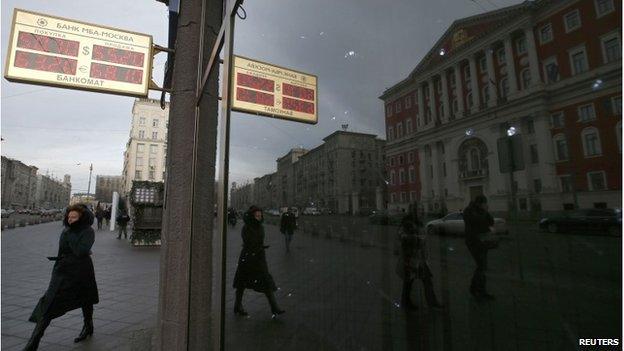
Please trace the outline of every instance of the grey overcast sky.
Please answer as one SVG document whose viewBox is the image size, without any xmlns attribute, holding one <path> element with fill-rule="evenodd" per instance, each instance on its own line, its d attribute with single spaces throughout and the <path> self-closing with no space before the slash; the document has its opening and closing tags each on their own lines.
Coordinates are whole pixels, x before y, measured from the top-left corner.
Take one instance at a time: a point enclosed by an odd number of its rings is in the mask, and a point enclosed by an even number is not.
<svg viewBox="0 0 624 351">
<path fill-rule="evenodd" d="M 503 7 L 520 3 L 514 0 L 248 0 L 244 4 L 248 19 L 237 21 L 235 43 L 236 54 L 315 74 L 319 83 L 319 123 L 315 126 L 235 113 L 232 125 L 230 179 L 241 183 L 275 170 L 275 160 L 294 146 L 317 147 L 325 137 L 345 124 L 353 131 L 384 135 L 383 105 L 377 96 L 409 73 L 454 20 Z M 48 172 L 60 178 L 66 173 L 72 175 L 73 192 L 87 191 L 88 164 L 93 162 L 94 174 L 120 175 L 123 167 L 123 152 L 128 139 L 133 98 L 13 83 L 2 79 L 1 112 L 2 154 L 38 167 L 41 173 Z M 154 0 L 131 1 L 19 0 L 2 0 L 2 71 L 4 67 L 12 14 L 15 7 L 153 35 L 155 44 L 166 45 L 167 29 L 167 8 Z M 162 79 L 164 57 L 156 59 L 155 70 L 157 81 Z"/>
</svg>

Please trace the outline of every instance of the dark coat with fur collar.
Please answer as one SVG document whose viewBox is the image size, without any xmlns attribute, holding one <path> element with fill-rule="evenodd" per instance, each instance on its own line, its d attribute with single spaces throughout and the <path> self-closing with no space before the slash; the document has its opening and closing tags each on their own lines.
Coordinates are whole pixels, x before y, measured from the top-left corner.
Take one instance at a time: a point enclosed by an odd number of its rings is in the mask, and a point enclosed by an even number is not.
<svg viewBox="0 0 624 351">
<path fill-rule="evenodd" d="M 71 225 L 67 223 L 67 214 L 64 221 L 65 228 L 61 234 L 59 242 L 58 259 L 54 265 L 51 279 L 48 289 L 35 308 L 29 320 L 32 322 L 36 322 L 43 318 L 53 319 L 59 317 L 72 310 L 88 305 L 97 304 L 99 300 L 98 292 L 91 255 L 91 248 L 94 242 L 94 231 L 91 227 L 94 221 L 94 215 L 86 208 L 84 213 L 79 220 Z"/>
<path fill-rule="evenodd" d="M 236 272 L 233 283 L 233 288 L 243 288 L 252 289 L 259 292 L 269 292 L 277 290 L 273 278 L 268 270 L 268 266 L 266 261 L 264 239 L 265 233 L 262 223 L 255 218 L 252 212 L 246 212 L 243 218 L 244 224 L 242 231 L 243 247 L 240 255 Z"/>
</svg>

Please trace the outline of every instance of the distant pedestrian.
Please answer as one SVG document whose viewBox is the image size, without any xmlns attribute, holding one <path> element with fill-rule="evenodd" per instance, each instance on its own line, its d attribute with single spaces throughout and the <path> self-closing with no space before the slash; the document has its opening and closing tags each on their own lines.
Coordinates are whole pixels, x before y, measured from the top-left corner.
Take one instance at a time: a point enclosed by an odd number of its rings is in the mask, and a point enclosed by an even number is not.
<svg viewBox="0 0 624 351">
<path fill-rule="evenodd" d="M 50 260 L 55 261 L 50 282 L 47 290 L 36 306 L 28 320 L 37 324 L 25 348 L 28 351 L 37 350 L 40 341 L 51 320 L 61 316 L 68 312 L 78 308 L 82 308 L 84 324 L 79 336 L 73 340 L 76 344 L 93 334 L 93 305 L 99 302 L 98 292 L 91 255 L 91 250 L 95 237 L 92 227 L 94 216 L 90 210 L 84 205 L 78 204 L 69 207 L 63 222 L 65 227 L 60 236 L 58 253 L 56 257 L 49 257 Z"/>
<path fill-rule="evenodd" d="M 410 205 L 409 214 L 402 219 L 401 224 L 401 250 L 399 260 L 397 264 L 397 272 L 403 281 L 401 305 L 406 309 L 416 309 L 416 305 L 411 300 L 411 293 L 413 281 L 418 278 L 422 281 L 426 300 L 429 307 L 436 308 L 443 308 L 436 298 L 433 286 L 431 270 L 428 263 L 428 255 L 426 243 L 426 237 L 422 223 L 419 219 L 417 205 Z"/>
<path fill-rule="evenodd" d="M 95 211 L 95 215 L 97 222 L 97 226 L 98 230 L 101 230 L 102 228 L 103 221 L 104 215 L 104 211 L 98 204 Z"/>
<path fill-rule="evenodd" d="M 104 212 L 105 225 L 106 227 L 110 227 L 110 222 L 112 213 L 111 206 L 108 206 Z"/>
<path fill-rule="evenodd" d="M 125 239 L 127 239 L 127 227 L 129 220 L 130 222 L 130 217 L 125 209 L 123 209 L 117 217 L 116 222 L 118 226 L 118 235 L 117 239 L 121 239 L 121 236 L 123 232 L 124 238 Z"/>
<path fill-rule="evenodd" d="M 273 279 L 268 270 L 268 266 L 266 260 L 265 251 L 269 246 L 264 245 L 265 232 L 262 224 L 263 218 L 261 209 L 252 205 L 243 217 L 244 224 L 242 230 L 243 247 L 238 261 L 238 265 L 233 282 L 233 286 L 236 290 L 236 297 L 234 309 L 234 313 L 245 316 L 248 313 L 243 309 L 242 300 L 245 289 L 251 289 L 265 294 L 269 302 L 273 315 L 278 315 L 285 312 L 277 304 L 274 293 L 277 289 Z"/>
<path fill-rule="evenodd" d="M 485 272 L 487 268 L 487 252 L 491 247 L 483 241 L 483 236 L 493 231 L 494 219 L 488 211 L 486 196 L 478 195 L 463 212 L 465 227 L 465 241 L 468 248 L 476 263 L 476 267 L 471 282 L 470 291 L 472 295 L 481 300 L 493 300 L 494 296 L 488 293 L 486 289 L 486 279 Z"/>
<path fill-rule="evenodd" d="M 294 213 L 293 208 L 288 208 L 288 210 L 282 214 L 280 225 L 280 232 L 285 236 L 286 251 L 289 252 L 290 250 L 290 245 L 294 232 L 297 228 L 297 219 Z"/>
</svg>

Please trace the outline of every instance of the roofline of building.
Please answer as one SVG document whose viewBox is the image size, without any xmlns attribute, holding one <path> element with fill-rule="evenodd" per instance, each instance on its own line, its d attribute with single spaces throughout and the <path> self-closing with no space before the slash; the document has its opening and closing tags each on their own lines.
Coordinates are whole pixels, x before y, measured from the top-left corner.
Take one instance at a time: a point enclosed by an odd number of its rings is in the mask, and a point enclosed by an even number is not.
<svg viewBox="0 0 624 351">
<path fill-rule="evenodd" d="M 458 27 L 484 18 L 485 17 L 494 17 L 508 12 L 533 8 L 537 6 L 542 6 L 549 2 L 549 0 L 538 0 L 532 1 L 526 0 L 519 4 L 509 6 L 491 11 L 486 12 L 463 18 L 453 21 L 447 29 L 430 49 L 423 57 L 407 77 L 385 90 L 378 98 L 384 100 L 411 83 L 415 82 L 415 78 L 422 70 L 432 56 L 436 54 L 435 50 L 448 36 L 452 32 Z M 490 32 L 484 32 L 479 36 L 474 37 L 471 42 L 477 39 L 490 34 Z M 454 51 L 471 43 L 466 43 L 453 50 Z M 450 56 L 452 56 L 452 51 Z"/>
</svg>

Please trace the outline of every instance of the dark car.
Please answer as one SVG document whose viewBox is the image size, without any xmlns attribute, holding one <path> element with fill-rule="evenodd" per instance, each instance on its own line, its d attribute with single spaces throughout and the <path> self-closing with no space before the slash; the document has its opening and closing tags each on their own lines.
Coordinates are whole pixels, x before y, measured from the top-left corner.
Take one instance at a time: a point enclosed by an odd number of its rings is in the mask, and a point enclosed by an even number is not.
<svg viewBox="0 0 624 351">
<path fill-rule="evenodd" d="M 622 215 L 621 210 L 615 209 L 588 209 L 586 210 L 581 210 L 567 211 L 560 214 L 547 217 L 540 220 L 539 225 L 540 229 L 553 233 L 562 232 L 593 232 L 597 234 L 605 234 L 614 236 L 621 235 L 622 231 Z"/>
</svg>

